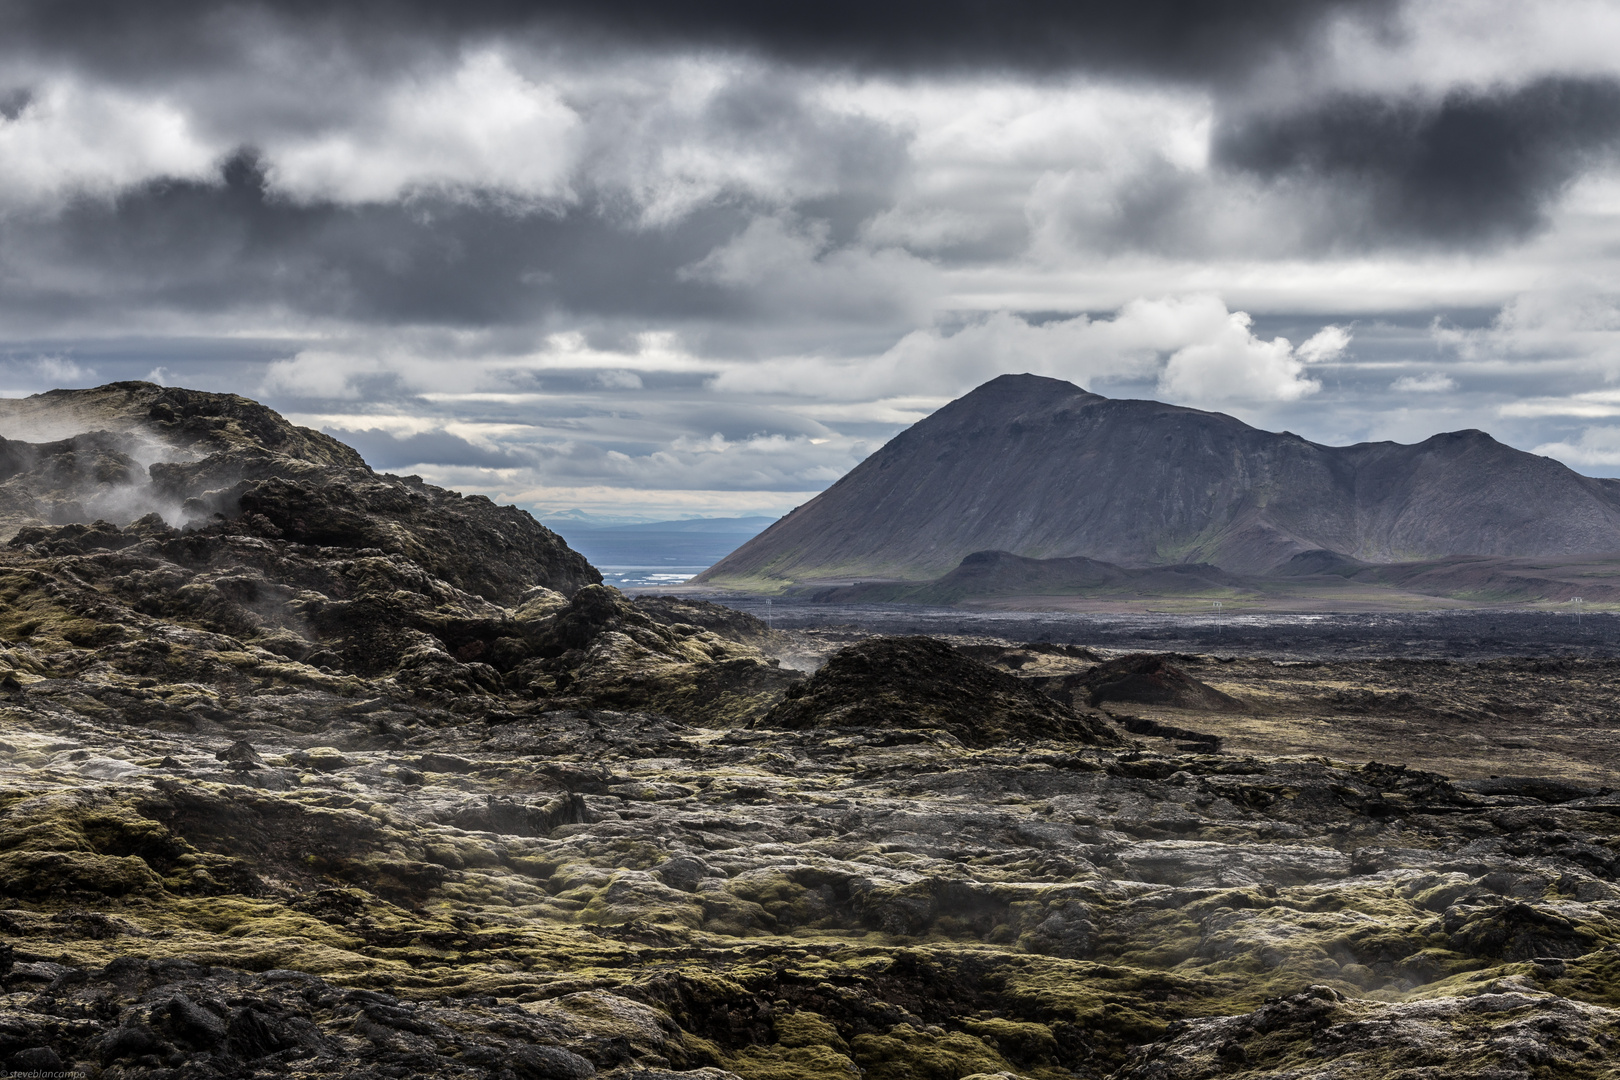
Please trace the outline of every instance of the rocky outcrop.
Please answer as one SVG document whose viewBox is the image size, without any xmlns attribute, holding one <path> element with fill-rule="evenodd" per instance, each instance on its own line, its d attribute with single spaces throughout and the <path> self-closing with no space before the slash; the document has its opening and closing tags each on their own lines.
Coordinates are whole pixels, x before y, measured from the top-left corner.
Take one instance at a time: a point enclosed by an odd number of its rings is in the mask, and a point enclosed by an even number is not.
<svg viewBox="0 0 1620 1080">
<path fill-rule="evenodd" d="M 499 604 L 517 604 L 528 589 L 539 586 L 570 594 L 585 585 L 600 582 L 599 573 L 527 513 L 513 506 L 501 507 L 481 495 L 466 497 L 416 480 L 362 473 L 302 482 L 275 477 L 237 484 L 223 501 L 235 511 L 212 530 L 224 535 L 245 535 L 287 540 L 307 546 L 368 548 L 404 558 L 450 584 Z"/>
<path fill-rule="evenodd" d="M 99 484 L 135 505 L 157 503 L 186 520 L 179 528 L 154 511 L 121 524 L 103 520 L 20 527 L 0 561 L 10 600 L 2 622 L 28 656 L 62 677 L 206 683 L 230 696 L 258 684 L 371 686 L 420 701 L 544 700 L 549 707 L 642 708 L 698 722 L 741 723 L 763 712 L 797 676 L 737 637 L 760 638 L 746 616 L 690 605 L 690 614 L 722 630 L 654 618 L 598 583 L 601 575 L 525 512 L 404 478 L 374 474 L 347 446 L 292 425 L 247 399 L 123 384 L 22 400 L 13 419 L 34 427 L 92 421 L 123 427 L 41 444 L 0 444 L 3 483 L 47 501 L 55 518 L 83 514 L 86 484 Z M 175 453 L 183 459 L 139 464 L 136 454 Z"/>
<path fill-rule="evenodd" d="M 1259 573 L 1287 565 L 1299 554 L 1328 552 L 1375 564 L 1457 555 L 1546 556 L 1620 551 L 1620 482 L 1580 476 L 1558 462 L 1507 447 L 1480 431 L 1448 432 L 1411 446 L 1385 442 L 1334 448 L 1250 427 L 1231 417 L 1148 401 L 1110 400 L 1065 382 L 1028 375 L 1005 375 L 983 385 L 900 434 L 829 488 L 707 571 L 699 580 L 776 588 L 795 582 L 864 579 L 924 580 L 955 572 L 939 589 L 966 593 L 984 589 L 986 567 L 958 566 L 974 552 L 1003 552 L 1030 560 L 1083 558 L 1115 566 L 1078 564 L 996 568 L 996 573 L 1015 578 L 1027 572 L 1056 580 L 1046 588 L 1097 588 L 1117 568 L 1209 563 L 1231 573 Z"/>
<path fill-rule="evenodd" d="M 122 527 L 148 515 L 200 535 L 191 549 L 201 553 L 212 538 L 249 537 L 310 547 L 372 550 L 406 559 L 437 579 L 497 604 L 516 604 L 527 588 L 542 586 L 568 595 L 601 576 L 557 536 L 516 507 L 498 507 L 483 496 L 464 497 L 415 479 L 375 474 L 353 450 L 327 435 L 290 424 L 273 411 L 243 397 L 120 382 L 94 390 L 63 391 L 0 402 L 0 464 L 0 530 L 103 521 Z M 24 433 L 73 430 L 79 432 L 56 442 L 26 443 L 11 438 Z"/>
<path fill-rule="evenodd" d="M 686 623 L 661 623 L 611 588 L 598 585 L 581 589 L 567 606 L 523 628 L 525 647 L 534 658 L 517 665 L 507 682 L 537 694 L 590 706 L 654 711 L 687 721 L 729 726 L 756 718 L 802 677 L 745 642 Z"/>
<path fill-rule="evenodd" d="M 789 689 L 784 700 L 757 721 L 758 726 L 797 730 L 806 728 L 940 730 L 971 746 L 993 746 L 1026 739 L 1065 738 L 1100 745 L 1118 744 L 1120 738 L 1098 717 L 1078 713 L 1013 676 L 964 655 L 942 642 L 926 637 L 876 637 L 836 652 L 810 679 Z"/>
<path fill-rule="evenodd" d="M 46 651 L 58 671 L 222 682 L 237 688 L 255 678 L 384 680 L 394 691 L 435 699 L 511 695 L 561 706 L 652 708 L 685 718 L 740 723 L 762 712 L 798 676 L 750 646 L 691 625 L 658 623 L 610 588 L 586 585 L 570 599 L 537 585 L 508 609 L 453 585 L 404 556 L 372 548 L 321 546 L 241 534 L 223 526 L 181 533 L 152 516 L 123 529 L 105 523 L 24 529 L 10 542 L 10 559 L 0 560 L 0 580 L 9 584 L 11 632 L 32 651 Z M 223 651 L 241 659 L 235 670 L 213 658 Z M 171 631 L 185 625 L 195 641 Z"/>
<path fill-rule="evenodd" d="M 1084 688 L 1089 704 L 1099 706 L 1105 703 L 1130 703 L 1209 711 L 1233 712 L 1244 708 L 1240 701 L 1194 678 L 1162 656 L 1151 654 L 1131 654 L 1106 661 L 1075 679 L 1077 686 Z"/>
<path fill-rule="evenodd" d="M 634 598 L 635 605 L 643 612 L 664 623 L 694 625 L 734 640 L 763 647 L 787 647 L 792 641 L 787 635 L 773 632 L 766 622 L 748 613 L 707 601 L 681 596 L 657 595 L 641 595 Z"/>
<path fill-rule="evenodd" d="M 37 440 L 65 439 L 87 432 L 107 432 L 125 435 L 144 447 L 160 446 L 179 453 L 179 460 L 194 460 L 226 450 L 258 450 L 319 466 L 363 469 L 365 461 L 351 448 L 325 434 L 293 425 L 269 408 L 242 396 L 160 386 L 131 380 L 84 390 L 56 390 L 34 396 L 0 400 L 0 426 L 10 438 Z"/>
<path fill-rule="evenodd" d="M 1195 1080 L 1224 1075 L 1264 1076 L 1299 1075 L 1288 1067 L 1301 1060 L 1310 1060 L 1323 1075 L 1359 1080 L 1406 1075 L 1458 1075 L 1526 1079 L 1542 1076 L 1604 1076 L 1620 1035 L 1620 1011 L 1566 1001 L 1541 992 L 1532 980 L 1503 979 L 1478 996 L 1391 1005 L 1355 1000 L 1327 985 L 1313 986 L 1238 1017 L 1186 1021 L 1173 1025 L 1166 1039 L 1137 1052 L 1114 1077 L 1118 1080 Z"/>
</svg>

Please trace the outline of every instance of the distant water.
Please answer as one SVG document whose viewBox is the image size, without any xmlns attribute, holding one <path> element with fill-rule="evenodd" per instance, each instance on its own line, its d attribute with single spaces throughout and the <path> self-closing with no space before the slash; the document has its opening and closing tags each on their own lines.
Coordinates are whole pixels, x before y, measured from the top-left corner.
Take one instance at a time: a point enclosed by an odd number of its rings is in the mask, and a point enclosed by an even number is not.
<svg viewBox="0 0 1620 1080">
<path fill-rule="evenodd" d="M 565 522 L 553 523 L 557 532 L 604 574 L 604 582 L 623 590 L 679 584 L 715 564 L 768 526 L 772 519 L 763 518 L 693 519 L 598 528 Z"/>
<path fill-rule="evenodd" d="M 597 569 L 603 573 L 603 583 L 625 591 L 661 586 L 678 585 L 709 567 L 705 565 L 674 565 L 626 566 L 598 565 Z"/>
</svg>

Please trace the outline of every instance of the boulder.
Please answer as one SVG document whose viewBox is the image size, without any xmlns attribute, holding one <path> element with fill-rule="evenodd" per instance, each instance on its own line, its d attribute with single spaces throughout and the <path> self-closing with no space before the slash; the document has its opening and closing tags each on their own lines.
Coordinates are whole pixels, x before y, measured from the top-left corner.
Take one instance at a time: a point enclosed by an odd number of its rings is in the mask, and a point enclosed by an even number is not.
<svg viewBox="0 0 1620 1080">
<path fill-rule="evenodd" d="M 1081 675 L 1076 682 L 1086 690 L 1089 704 L 1096 706 L 1106 703 L 1127 703 L 1222 712 L 1241 711 L 1243 703 L 1194 678 L 1161 656 L 1150 654 L 1131 654 L 1108 661 Z"/>
<path fill-rule="evenodd" d="M 945 643 L 927 637 L 875 637 L 838 651 L 807 681 L 789 689 L 785 698 L 754 725 L 782 729 L 837 728 L 940 729 L 969 745 L 982 747 L 1034 739 L 1072 740 L 1097 745 L 1114 745 L 1122 740 L 1098 717 L 1081 714 L 1007 673 L 970 658 Z"/>
</svg>

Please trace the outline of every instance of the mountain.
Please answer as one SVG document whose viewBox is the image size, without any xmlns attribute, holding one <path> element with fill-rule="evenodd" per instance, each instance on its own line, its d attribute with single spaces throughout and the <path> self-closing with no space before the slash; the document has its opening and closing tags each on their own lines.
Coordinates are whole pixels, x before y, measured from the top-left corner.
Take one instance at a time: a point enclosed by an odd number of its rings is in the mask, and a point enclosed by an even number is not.
<svg viewBox="0 0 1620 1080">
<path fill-rule="evenodd" d="M 1554 460 L 1513 449 L 1476 430 L 1440 434 L 1413 446 L 1384 442 L 1335 447 L 1251 427 L 1232 417 L 1150 401 L 1108 399 L 1063 381 L 1027 375 L 1001 375 L 901 433 L 821 495 L 800 507 L 699 577 L 699 581 L 771 587 L 790 582 L 863 578 L 918 580 L 941 576 L 976 551 L 1000 551 L 1031 559 L 1084 557 L 1128 567 L 1206 563 L 1234 573 L 1267 573 L 1308 552 L 1329 552 L 1365 563 L 1394 563 L 1464 554 L 1538 557 L 1620 551 L 1620 481 L 1583 477 Z"/>
<path fill-rule="evenodd" d="M 538 515 L 540 521 L 549 528 L 558 529 L 565 525 L 587 529 L 603 529 L 645 523 L 648 519 L 642 516 L 598 515 L 576 508 L 559 511 L 546 511 Z"/>
</svg>

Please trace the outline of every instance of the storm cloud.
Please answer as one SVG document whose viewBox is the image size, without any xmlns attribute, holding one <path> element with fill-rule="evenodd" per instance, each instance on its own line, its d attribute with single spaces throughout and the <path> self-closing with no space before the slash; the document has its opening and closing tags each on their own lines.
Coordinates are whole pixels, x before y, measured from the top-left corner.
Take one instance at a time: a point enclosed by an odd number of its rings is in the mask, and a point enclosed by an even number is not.
<svg viewBox="0 0 1620 1080">
<path fill-rule="evenodd" d="M 108 5 L 97 0 L 33 1 L 0 7 L 0 32 L 31 47 L 135 72 L 157 64 L 208 67 L 228 61 L 235 50 L 251 48 L 240 36 L 244 26 L 310 34 L 386 61 L 414 48 L 493 37 L 563 37 L 593 47 L 750 49 L 793 62 L 916 71 L 985 66 L 1053 72 L 1077 67 L 1193 80 L 1244 70 L 1269 51 L 1299 48 L 1335 19 L 1356 18 L 1384 27 L 1397 6 L 1392 0 L 1259 0 L 1222 4 L 1188 0 L 1147 0 L 1126 4 L 1087 0 L 897 0 L 882 4 L 832 0 L 811 4 L 764 4 L 733 0 L 689 0 L 678 4 L 649 0 L 466 0 L 452 5 L 423 0 L 365 0 L 336 6 L 309 0 L 222 4 L 208 0 L 178 0 L 138 5 Z"/>
<path fill-rule="evenodd" d="M 1289 178 L 1326 182 L 1368 208 L 1352 222 L 1368 230 L 1365 241 L 1399 242 L 1402 238 L 1465 244 L 1521 239 L 1547 225 L 1549 207 L 1580 174 L 1609 160 L 1620 145 L 1620 80 L 1546 78 L 1513 89 L 1454 90 L 1435 102 L 1361 95 L 1335 97 L 1299 111 L 1224 120 L 1214 136 L 1214 153 L 1220 163 L 1274 180 Z"/>
<path fill-rule="evenodd" d="M 1002 371 L 1040 371 L 1108 393 L 1163 397 L 1329 441 L 1422 437 L 1442 428 L 1477 427 L 1597 470 L 1609 469 L 1620 410 L 1601 396 L 1620 368 L 1620 320 L 1612 252 L 1620 248 L 1619 12 L 1610 3 L 1407 0 L 983 4 L 497 3 L 0 3 L 0 392 L 135 377 L 251 394 L 356 444 L 376 463 L 542 509 L 575 505 L 648 514 L 780 512 L 820 489 L 909 421 Z"/>
</svg>

